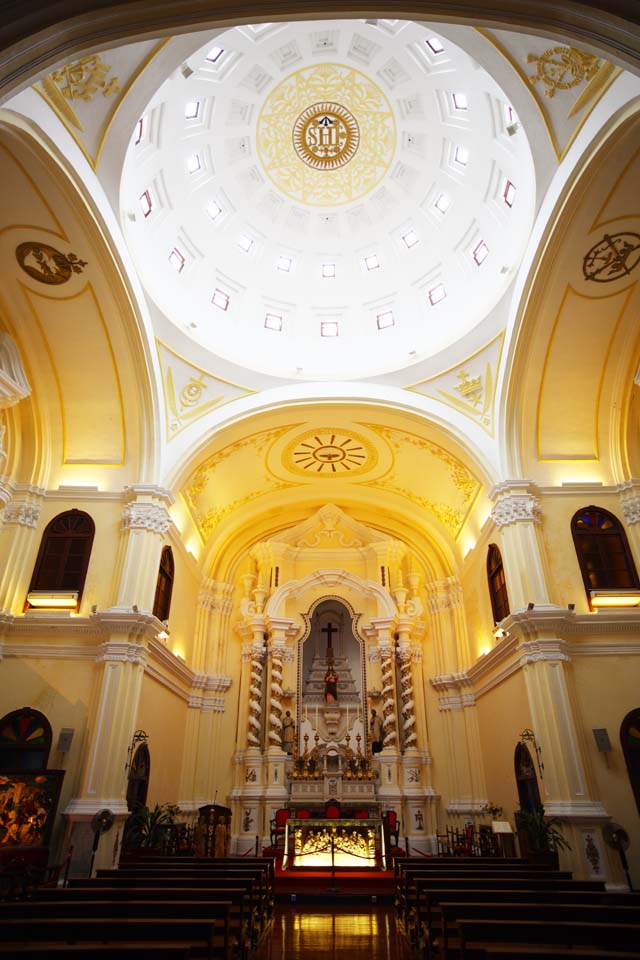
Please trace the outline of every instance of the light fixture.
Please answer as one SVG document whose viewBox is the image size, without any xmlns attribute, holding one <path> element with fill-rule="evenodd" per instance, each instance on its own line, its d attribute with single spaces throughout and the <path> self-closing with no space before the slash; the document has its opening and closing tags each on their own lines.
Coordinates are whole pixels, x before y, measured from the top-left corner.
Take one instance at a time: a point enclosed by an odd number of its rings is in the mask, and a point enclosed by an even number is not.
<svg viewBox="0 0 640 960">
<path fill-rule="evenodd" d="M 531 612 L 534 608 L 535 604 L 532 602 L 528 602 L 527 606 L 527 610 Z"/>
<path fill-rule="evenodd" d="M 503 628 L 499 627 L 494 631 L 494 638 L 497 640 L 501 640 L 507 638 L 509 635 L 508 631 Z"/>
<path fill-rule="evenodd" d="M 568 610 L 571 612 L 575 611 L 575 603 L 569 603 L 568 606 Z"/>
<path fill-rule="evenodd" d="M 27 603 L 30 608 L 43 609 L 52 609 L 77 610 L 78 604 L 78 591 L 37 591 L 30 591 L 27 596 Z"/>
<path fill-rule="evenodd" d="M 535 735 L 533 731 L 527 728 L 520 735 L 519 741 L 522 745 L 526 745 L 527 743 L 531 743 L 534 749 L 539 772 L 540 774 L 540 778 L 543 779 L 544 765 L 541 758 L 541 748 L 537 743 Z"/>
<path fill-rule="evenodd" d="M 590 590 L 590 597 L 591 607 L 598 609 L 604 607 L 616 607 L 620 608 L 640 606 L 640 590 L 636 589 L 611 589 L 609 590 Z"/>
</svg>

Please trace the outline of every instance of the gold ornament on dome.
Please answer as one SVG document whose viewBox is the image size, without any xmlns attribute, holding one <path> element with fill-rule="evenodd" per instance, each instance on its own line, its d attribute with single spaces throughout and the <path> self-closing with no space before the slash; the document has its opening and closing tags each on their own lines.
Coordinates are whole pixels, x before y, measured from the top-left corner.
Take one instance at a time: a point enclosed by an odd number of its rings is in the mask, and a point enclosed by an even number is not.
<svg viewBox="0 0 640 960">
<path fill-rule="evenodd" d="M 527 63 L 536 63 L 536 74 L 528 78 L 533 86 L 540 80 L 546 87 L 544 93 L 545 97 L 552 98 L 558 90 L 562 91 L 567 90 L 593 78 L 599 69 L 601 61 L 598 57 L 581 50 L 568 47 L 559 46 L 547 50 L 539 56 L 532 54 L 527 55 Z"/>
<path fill-rule="evenodd" d="M 295 122 L 293 130 L 293 142 L 295 151 L 302 161 L 310 167 L 319 170 L 337 170 L 353 159 L 358 149 L 360 138 L 358 123 L 348 109 L 339 104 L 328 102 L 314 104 L 303 111 Z"/>
<path fill-rule="evenodd" d="M 374 446 L 358 434 L 326 428 L 309 431 L 296 439 L 287 446 L 283 454 L 283 464 L 289 471 L 304 475 L 319 475 L 324 477 L 353 476 L 368 471 L 374 467 L 377 462 L 377 453 Z"/>
<path fill-rule="evenodd" d="M 73 273 L 80 274 L 88 262 L 80 259 L 73 253 L 64 254 L 50 245 L 36 241 L 27 241 L 18 245 L 15 251 L 15 256 L 22 270 L 35 280 L 50 285 L 59 285 L 68 281 Z"/>
<path fill-rule="evenodd" d="M 373 190 L 388 171 L 394 156 L 396 145 L 396 128 L 392 108 L 382 90 L 361 72 L 346 65 L 327 63 L 304 68 L 285 78 L 267 97 L 257 122 L 257 150 L 264 169 L 275 186 L 291 199 L 311 205 L 330 206 L 352 202 Z"/>
</svg>

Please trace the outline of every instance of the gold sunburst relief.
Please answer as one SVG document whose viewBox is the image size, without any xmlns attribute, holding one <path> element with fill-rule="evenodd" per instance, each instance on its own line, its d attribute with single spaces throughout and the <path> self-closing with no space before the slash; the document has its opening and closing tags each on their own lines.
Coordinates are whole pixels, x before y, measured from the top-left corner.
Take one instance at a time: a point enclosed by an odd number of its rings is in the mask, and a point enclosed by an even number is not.
<svg viewBox="0 0 640 960">
<path fill-rule="evenodd" d="M 327 477 L 352 476 L 364 473 L 373 468 L 377 462 L 377 454 L 373 445 L 358 434 L 329 428 L 323 428 L 309 431 L 298 437 L 288 445 L 283 454 L 283 464 L 289 471 L 303 475 L 318 475 Z"/>
</svg>

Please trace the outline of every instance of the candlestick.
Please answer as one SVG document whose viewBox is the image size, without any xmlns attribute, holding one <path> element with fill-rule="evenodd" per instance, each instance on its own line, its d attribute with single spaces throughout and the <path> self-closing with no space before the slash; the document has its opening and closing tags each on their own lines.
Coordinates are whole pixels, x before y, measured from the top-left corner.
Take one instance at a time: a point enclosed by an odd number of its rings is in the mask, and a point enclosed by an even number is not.
<svg viewBox="0 0 640 960">
<path fill-rule="evenodd" d="M 315 717 L 316 722 L 315 723 L 316 729 L 317 731 L 318 725 L 318 706 L 316 703 L 316 719 Z"/>
</svg>

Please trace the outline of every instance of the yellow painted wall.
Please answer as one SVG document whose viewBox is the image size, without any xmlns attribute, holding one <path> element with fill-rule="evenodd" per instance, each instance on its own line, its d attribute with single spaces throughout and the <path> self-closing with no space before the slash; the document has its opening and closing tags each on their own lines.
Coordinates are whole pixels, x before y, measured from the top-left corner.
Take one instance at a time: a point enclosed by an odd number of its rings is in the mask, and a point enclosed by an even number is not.
<svg viewBox="0 0 640 960">
<path fill-rule="evenodd" d="M 152 807 L 157 803 L 162 804 L 168 802 L 175 803 L 178 799 L 184 740 L 184 732 L 188 707 L 186 701 L 157 681 L 146 675 L 143 679 L 136 724 L 137 729 L 143 729 L 148 735 L 148 745 L 150 756 L 150 777 L 147 804 Z"/>
<path fill-rule="evenodd" d="M 4 656 L 0 661 L 0 716 L 23 707 L 30 707 L 40 711 L 46 716 L 52 726 L 52 746 L 48 768 L 66 770 L 58 809 L 59 815 L 79 792 L 82 770 L 81 766 L 86 742 L 88 715 L 96 667 L 93 660 L 18 658 Z M 62 817 L 57 815 L 52 841 L 52 863 L 59 856 L 64 824 Z M 63 754 L 57 752 L 56 746 L 61 728 L 72 728 L 74 733 L 70 752 Z"/>
<path fill-rule="evenodd" d="M 602 657 L 574 657 L 571 666 L 579 712 L 579 720 L 596 784 L 596 793 L 613 819 L 624 827 L 633 839 L 627 854 L 635 886 L 640 880 L 640 814 L 634 800 L 620 743 L 620 726 L 626 714 L 640 705 L 640 663 L 638 658 L 620 656 Z M 605 755 L 598 752 L 591 729 L 603 727 L 607 729 L 612 747 L 611 753 Z"/>
<path fill-rule="evenodd" d="M 513 812 L 518 809 L 518 798 L 514 767 L 514 752 L 522 731 L 532 726 L 523 672 L 519 670 L 477 699 L 477 713 L 488 795 L 488 800 L 503 806 L 505 815 L 513 825 Z"/>
</svg>

